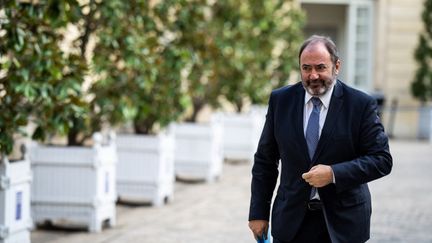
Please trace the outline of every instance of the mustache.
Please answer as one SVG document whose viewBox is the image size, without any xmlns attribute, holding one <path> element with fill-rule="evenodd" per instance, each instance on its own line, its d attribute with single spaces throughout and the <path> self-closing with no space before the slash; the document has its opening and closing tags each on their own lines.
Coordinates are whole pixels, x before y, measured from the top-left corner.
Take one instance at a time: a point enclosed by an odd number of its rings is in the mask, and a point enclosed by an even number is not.
<svg viewBox="0 0 432 243">
<path fill-rule="evenodd" d="M 309 79 L 305 81 L 308 82 L 306 83 L 313 84 L 320 83 L 325 84 L 326 82 L 326 80 L 322 79 L 315 79 L 313 80 Z"/>
</svg>

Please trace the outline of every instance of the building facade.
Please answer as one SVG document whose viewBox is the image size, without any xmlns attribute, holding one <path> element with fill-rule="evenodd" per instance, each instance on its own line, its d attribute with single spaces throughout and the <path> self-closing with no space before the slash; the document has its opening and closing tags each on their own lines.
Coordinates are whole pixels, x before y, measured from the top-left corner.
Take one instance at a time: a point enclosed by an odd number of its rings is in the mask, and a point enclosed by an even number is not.
<svg viewBox="0 0 432 243">
<path fill-rule="evenodd" d="M 306 12 L 306 25 L 304 29 L 305 37 L 314 34 L 321 34 L 329 36 L 334 40 L 339 48 L 342 64 L 342 71 L 339 76 L 343 81 L 370 94 L 383 94 L 385 98 L 385 106 L 382 117 L 384 125 L 390 134 L 398 138 L 418 138 L 419 128 L 418 122 L 419 112 L 419 102 L 414 99 L 410 92 L 410 85 L 413 79 L 416 68 L 414 57 L 414 51 L 418 42 L 418 34 L 423 30 L 423 24 L 421 20 L 421 15 L 423 8 L 423 0 L 300 0 L 301 8 Z M 391 108 L 394 103 L 397 102 L 397 109 Z"/>
</svg>

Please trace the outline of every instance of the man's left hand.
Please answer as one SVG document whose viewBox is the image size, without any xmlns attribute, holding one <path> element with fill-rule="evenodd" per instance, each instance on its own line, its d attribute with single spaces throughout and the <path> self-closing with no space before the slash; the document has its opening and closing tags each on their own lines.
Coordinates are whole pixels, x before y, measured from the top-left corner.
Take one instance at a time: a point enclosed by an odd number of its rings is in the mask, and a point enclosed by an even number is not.
<svg viewBox="0 0 432 243">
<path fill-rule="evenodd" d="M 302 174 L 302 178 L 308 183 L 312 186 L 318 188 L 323 187 L 333 182 L 333 172 L 331 167 L 327 165 L 318 164 L 318 165 L 312 167 L 309 172 L 305 173 Z"/>
</svg>

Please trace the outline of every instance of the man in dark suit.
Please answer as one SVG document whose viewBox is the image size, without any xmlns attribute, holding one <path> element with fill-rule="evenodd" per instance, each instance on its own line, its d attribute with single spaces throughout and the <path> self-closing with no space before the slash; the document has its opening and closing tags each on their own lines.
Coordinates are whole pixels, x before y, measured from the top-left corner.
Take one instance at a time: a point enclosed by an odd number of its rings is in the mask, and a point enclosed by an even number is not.
<svg viewBox="0 0 432 243">
<path fill-rule="evenodd" d="M 266 120 L 255 157 L 252 173 L 251 197 L 249 219 L 249 226 L 256 239 L 265 234 L 268 229 L 272 196 L 277 182 L 279 162 L 281 162 L 280 182 L 272 209 L 272 225 L 271 230 L 274 243 L 298 242 L 302 243 L 315 242 L 354 243 L 367 241 L 370 236 L 371 198 L 367 183 L 390 173 L 392 166 L 392 158 L 389 151 L 388 140 L 377 113 L 376 101 L 371 97 L 342 83 L 337 77 L 341 64 L 336 47 L 328 37 L 312 36 L 302 44 L 299 54 L 300 69 L 302 82 L 275 90 L 271 93 Z"/>
</svg>

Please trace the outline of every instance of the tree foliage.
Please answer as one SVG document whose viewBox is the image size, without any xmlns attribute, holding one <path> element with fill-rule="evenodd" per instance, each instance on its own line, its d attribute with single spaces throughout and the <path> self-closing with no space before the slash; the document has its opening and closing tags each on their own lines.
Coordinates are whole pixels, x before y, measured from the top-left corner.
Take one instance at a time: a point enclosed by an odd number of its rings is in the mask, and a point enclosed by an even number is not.
<svg viewBox="0 0 432 243">
<path fill-rule="evenodd" d="M 419 42 L 414 54 L 415 59 L 418 65 L 417 71 L 416 71 L 414 79 L 411 85 L 411 89 L 413 96 L 420 100 L 420 101 L 425 102 L 432 99 L 432 0 L 425 0 L 424 5 L 424 9 L 422 14 L 422 18 L 424 25 L 424 32 L 419 35 Z"/>
<path fill-rule="evenodd" d="M 162 1 L 150 5 L 147 0 L 136 0 L 126 4 L 120 0 L 104 1 L 101 5 L 101 24 L 97 33 L 98 41 L 95 48 L 93 61 L 94 67 L 100 78 L 95 84 L 92 90 L 96 97 L 106 97 L 97 99 L 96 104 L 106 114 L 110 114 L 105 119 L 112 124 L 132 120 L 136 133 L 155 133 L 158 128 L 163 128 L 181 115 L 187 103 L 182 87 L 182 80 L 181 73 L 190 57 L 187 52 L 172 43 L 175 35 L 173 26 L 181 1 Z"/>
<path fill-rule="evenodd" d="M 303 20 L 303 15 L 294 1 L 271 0 L 267 1 L 248 0 L 243 1 L 225 0 L 211 1 L 197 1 L 202 4 L 190 3 L 184 6 L 177 22 L 181 33 L 178 44 L 190 50 L 194 56 L 189 77 L 189 93 L 193 100 L 194 110 L 191 120 L 195 120 L 197 112 L 206 104 L 218 107 L 221 96 L 225 98 L 236 106 L 239 112 L 243 107 L 245 99 L 253 103 L 265 103 L 272 88 L 283 86 L 287 81 L 291 72 L 297 67 L 297 49 L 302 37 L 301 31 Z"/>
<path fill-rule="evenodd" d="M 293 1 L 270 0 L 266 1 L 249 0 L 240 2 L 229 0 L 224 1 L 217 1 L 216 6 L 215 19 L 221 20 L 219 28 L 223 30 L 221 37 L 224 44 L 222 48 L 227 64 L 221 78 L 224 83 L 222 91 L 225 97 L 235 105 L 238 111 L 242 110 L 245 95 L 253 104 L 266 103 L 268 95 L 272 89 L 286 85 L 292 71 L 297 69 L 297 52 L 302 36 L 303 16 L 301 12 Z"/>
<path fill-rule="evenodd" d="M 221 59 L 222 61 L 221 49 L 217 42 L 217 36 L 220 32 L 215 30 L 213 25 L 214 21 L 212 17 L 213 8 L 211 1 L 201 0 L 194 0 L 190 1 L 178 1 L 179 5 L 176 12 L 177 17 L 171 30 L 177 37 L 173 42 L 176 46 L 187 51 L 191 56 L 187 66 L 187 93 L 190 98 L 192 105 L 192 112 L 187 121 L 195 121 L 200 110 L 207 104 L 217 108 L 219 104 L 220 91 L 222 86 L 218 70 Z"/>
<path fill-rule="evenodd" d="M 206 0 L 137 0 L 126 2 L 118 0 L 103 1 L 99 0 L 68 0 L 56 1 L 40 0 L 36 1 L 2 1 L 0 8 L 0 109 L 0 150 L 4 153 L 10 153 L 13 143 L 13 135 L 31 120 L 37 127 L 32 137 L 43 141 L 55 135 L 67 135 L 69 145 L 80 144 L 105 122 L 115 124 L 132 121 L 137 133 L 153 133 L 179 117 L 188 105 L 192 104 L 192 113 L 188 120 L 195 121 L 198 113 L 205 105 L 218 106 L 222 98 L 226 98 L 241 111 L 245 100 L 255 103 L 265 102 L 271 89 L 284 85 L 291 72 L 297 65 L 296 50 L 300 39 L 303 16 L 293 1 L 273 0 L 264 1 Z M 71 26 L 79 32 L 70 42 L 68 51 L 61 47 L 67 38 L 65 34 Z M 83 89 L 84 80 L 89 76 L 95 81 L 88 90 Z M 95 50 L 89 53 L 91 40 L 95 37 Z"/>
<path fill-rule="evenodd" d="M 28 123 L 30 118 L 37 126 L 32 138 L 44 140 L 51 133 L 67 134 L 73 125 L 72 118 L 80 119 L 85 118 L 88 110 L 82 96 L 81 85 L 83 81 L 83 75 L 86 71 L 86 66 L 80 56 L 73 53 L 66 53 L 60 49 L 59 43 L 63 40 L 62 30 L 71 22 L 78 21 L 80 12 L 77 1 L 40 1 L 36 4 L 17 1 L 10 1 L 2 2 L 0 14 L 0 61 L 1 65 L 0 84 L 0 131 L 0 151 L 7 154 L 11 152 L 13 145 L 13 136 L 18 132 L 23 132 L 22 127 Z"/>
</svg>

